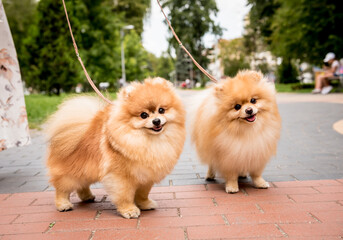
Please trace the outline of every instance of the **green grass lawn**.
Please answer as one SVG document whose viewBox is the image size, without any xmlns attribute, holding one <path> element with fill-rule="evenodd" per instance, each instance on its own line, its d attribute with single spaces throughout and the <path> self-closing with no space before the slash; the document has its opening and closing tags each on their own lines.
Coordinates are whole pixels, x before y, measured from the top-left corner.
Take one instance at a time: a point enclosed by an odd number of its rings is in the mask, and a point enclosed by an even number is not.
<svg viewBox="0 0 343 240">
<path fill-rule="evenodd" d="M 39 127 L 46 119 L 49 115 L 55 111 L 56 111 L 57 107 L 67 95 L 64 94 L 60 96 L 50 96 L 34 94 L 35 95 L 31 95 L 25 96 L 26 107 L 27 111 L 29 126 L 31 129 L 35 128 L 39 128 Z"/>
<path fill-rule="evenodd" d="M 275 87 L 278 93 L 279 92 L 287 92 L 304 93 L 308 93 L 312 91 L 313 87 L 311 87 L 300 89 L 293 89 L 292 87 L 299 85 L 300 84 L 281 84 L 277 83 L 276 85 L 275 83 Z M 195 88 L 192 90 L 202 90 L 207 89 L 203 87 L 199 87 L 201 88 Z"/>
<path fill-rule="evenodd" d="M 285 92 L 302 93 L 310 93 L 312 91 L 313 87 L 311 86 L 306 87 L 306 88 L 295 89 L 293 88 L 300 85 L 298 83 L 294 84 L 285 84 L 277 83 L 276 85 L 275 83 L 275 87 L 278 93 L 279 92 Z"/>
<path fill-rule="evenodd" d="M 25 96 L 25 100 L 29 124 L 30 129 L 40 129 L 40 125 L 44 123 L 49 115 L 56 111 L 58 106 L 64 99 L 80 95 L 72 94 L 62 94 L 59 96 L 51 96 L 36 94 Z M 115 99 L 116 94 L 114 92 L 113 94 L 109 94 L 108 98 Z M 97 95 L 94 93 L 86 95 L 93 96 Z"/>
</svg>

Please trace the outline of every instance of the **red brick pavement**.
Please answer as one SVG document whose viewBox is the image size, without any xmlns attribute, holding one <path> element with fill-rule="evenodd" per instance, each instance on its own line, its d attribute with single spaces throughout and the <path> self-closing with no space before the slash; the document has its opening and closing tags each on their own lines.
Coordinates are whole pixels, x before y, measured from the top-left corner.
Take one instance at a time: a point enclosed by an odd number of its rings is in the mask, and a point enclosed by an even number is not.
<svg viewBox="0 0 343 240">
<path fill-rule="evenodd" d="M 283 238 L 292 239 L 336 239 L 343 238 L 343 179 L 331 180 L 280 182 L 274 182 L 269 190 L 255 189 L 246 184 L 241 184 L 241 191 L 236 194 L 225 194 L 223 185 L 218 184 L 185 186 L 154 187 L 150 196 L 159 203 L 159 208 L 152 211 L 143 211 L 140 218 L 127 220 L 121 217 L 116 213 L 115 208 L 109 201 L 104 190 L 100 189 L 93 190 L 96 195 L 96 203 L 80 203 L 75 195 L 71 198 L 75 205 L 74 211 L 60 213 L 56 211 L 53 203 L 54 193 L 50 192 L 0 194 L 0 239 L 91 239 L 170 239 L 174 240 L 183 239 L 187 240 L 196 239 L 242 239 L 246 238 L 263 239 Z"/>
</svg>

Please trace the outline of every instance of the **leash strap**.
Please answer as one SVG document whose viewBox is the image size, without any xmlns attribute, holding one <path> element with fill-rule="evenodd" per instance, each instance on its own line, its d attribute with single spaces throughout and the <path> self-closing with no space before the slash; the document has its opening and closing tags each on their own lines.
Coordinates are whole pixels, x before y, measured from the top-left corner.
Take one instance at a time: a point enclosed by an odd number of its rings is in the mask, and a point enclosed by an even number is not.
<svg viewBox="0 0 343 240">
<path fill-rule="evenodd" d="M 88 73 L 80 56 L 76 42 L 74 37 L 69 19 L 67 10 L 65 2 L 65 0 L 62 0 L 65 13 L 70 33 L 75 51 L 77 57 L 79 61 L 87 79 L 89 83 L 97 94 L 106 102 L 110 104 L 114 104 L 102 94 L 95 85 Z M 157 0 L 157 2 L 167 22 L 169 27 L 180 46 L 187 54 L 191 59 L 193 62 L 199 69 L 201 71 L 212 81 L 216 83 L 219 82 L 202 67 L 200 65 L 193 57 L 189 52 L 184 46 L 180 40 L 175 32 L 162 7 L 159 0 Z"/>
<path fill-rule="evenodd" d="M 62 0 L 65 13 L 68 24 L 69 29 L 70 33 L 73 43 L 76 55 L 82 67 L 87 79 L 89 83 L 97 94 L 106 102 L 110 104 L 113 104 L 112 101 L 111 101 L 104 96 L 103 95 L 98 89 L 90 77 L 87 71 L 79 54 L 78 48 L 74 37 L 69 19 L 66 6 L 64 0 Z"/>
<path fill-rule="evenodd" d="M 157 2 L 167 22 L 169 27 L 172 32 L 172 33 L 182 49 L 184 50 L 194 63 L 199 69 L 201 71 L 212 81 L 216 83 L 218 82 L 215 78 L 202 67 L 200 65 L 192 56 L 189 52 L 184 46 L 180 40 L 175 32 L 162 7 L 159 0 L 157 0 Z"/>
</svg>

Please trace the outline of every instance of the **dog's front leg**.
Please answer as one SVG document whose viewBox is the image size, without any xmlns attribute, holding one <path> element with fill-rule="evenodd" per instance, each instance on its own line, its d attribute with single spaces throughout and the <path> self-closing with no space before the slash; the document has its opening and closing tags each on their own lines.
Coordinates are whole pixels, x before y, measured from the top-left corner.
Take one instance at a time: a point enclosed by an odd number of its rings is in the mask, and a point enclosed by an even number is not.
<svg viewBox="0 0 343 240">
<path fill-rule="evenodd" d="M 116 206 L 119 213 L 125 218 L 138 218 L 140 215 L 140 209 L 135 205 L 134 201 L 135 195 L 137 188 L 131 181 L 122 176 L 117 176 L 113 174 L 109 174 L 104 177 L 102 182 L 106 190 L 109 195 L 111 200 Z"/>
<path fill-rule="evenodd" d="M 138 207 L 142 210 L 149 210 L 157 208 L 158 205 L 157 204 L 154 200 L 150 199 L 149 198 L 148 196 L 153 185 L 153 183 L 151 183 L 139 187 L 137 190 L 135 197 L 135 201 Z"/>
</svg>

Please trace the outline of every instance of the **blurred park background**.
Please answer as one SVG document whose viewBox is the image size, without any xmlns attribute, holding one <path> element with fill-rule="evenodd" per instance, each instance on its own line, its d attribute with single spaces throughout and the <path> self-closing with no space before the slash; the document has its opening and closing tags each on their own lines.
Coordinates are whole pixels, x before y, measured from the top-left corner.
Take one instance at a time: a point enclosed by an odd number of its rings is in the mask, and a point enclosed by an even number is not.
<svg viewBox="0 0 343 240">
<path fill-rule="evenodd" d="M 339 59 L 343 57 L 343 0 L 238 0 L 248 11 L 242 18 L 243 30 L 241 36 L 231 39 L 225 39 L 223 32 L 230 32 L 231 28 L 223 28 L 224 24 L 216 18 L 219 11 L 219 0 L 160 0 L 176 32 L 186 47 L 200 64 L 218 79 L 234 75 L 241 69 L 261 70 L 271 81 L 275 82 L 278 91 L 311 92 L 315 75 L 314 70 L 322 67 L 324 55 L 328 52 L 334 52 Z M 164 52 L 157 54 L 143 47 L 142 39 L 147 25 L 152 23 L 152 9 L 157 7 L 156 0 L 66 0 L 71 23 L 81 56 L 90 75 L 97 86 L 108 92 L 114 92 L 122 85 L 131 81 L 140 81 L 149 76 L 160 76 L 170 80 L 178 87 L 193 88 L 205 88 L 209 81 L 193 64 L 189 58 L 182 50 L 169 31 L 166 37 L 168 45 Z M 92 91 L 75 56 L 61 0 L 2 0 L 15 44 L 25 87 L 26 101 L 30 127 L 38 127 L 50 112 L 56 110 L 55 106 L 71 93 Z M 210 43 L 206 40 L 208 35 L 214 36 Z M 336 91 L 340 91 L 338 80 Z M 232 16 L 227 15 L 228 22 Z M 160 32 L 162 36 L 165 29 Z"/>
</svg>

